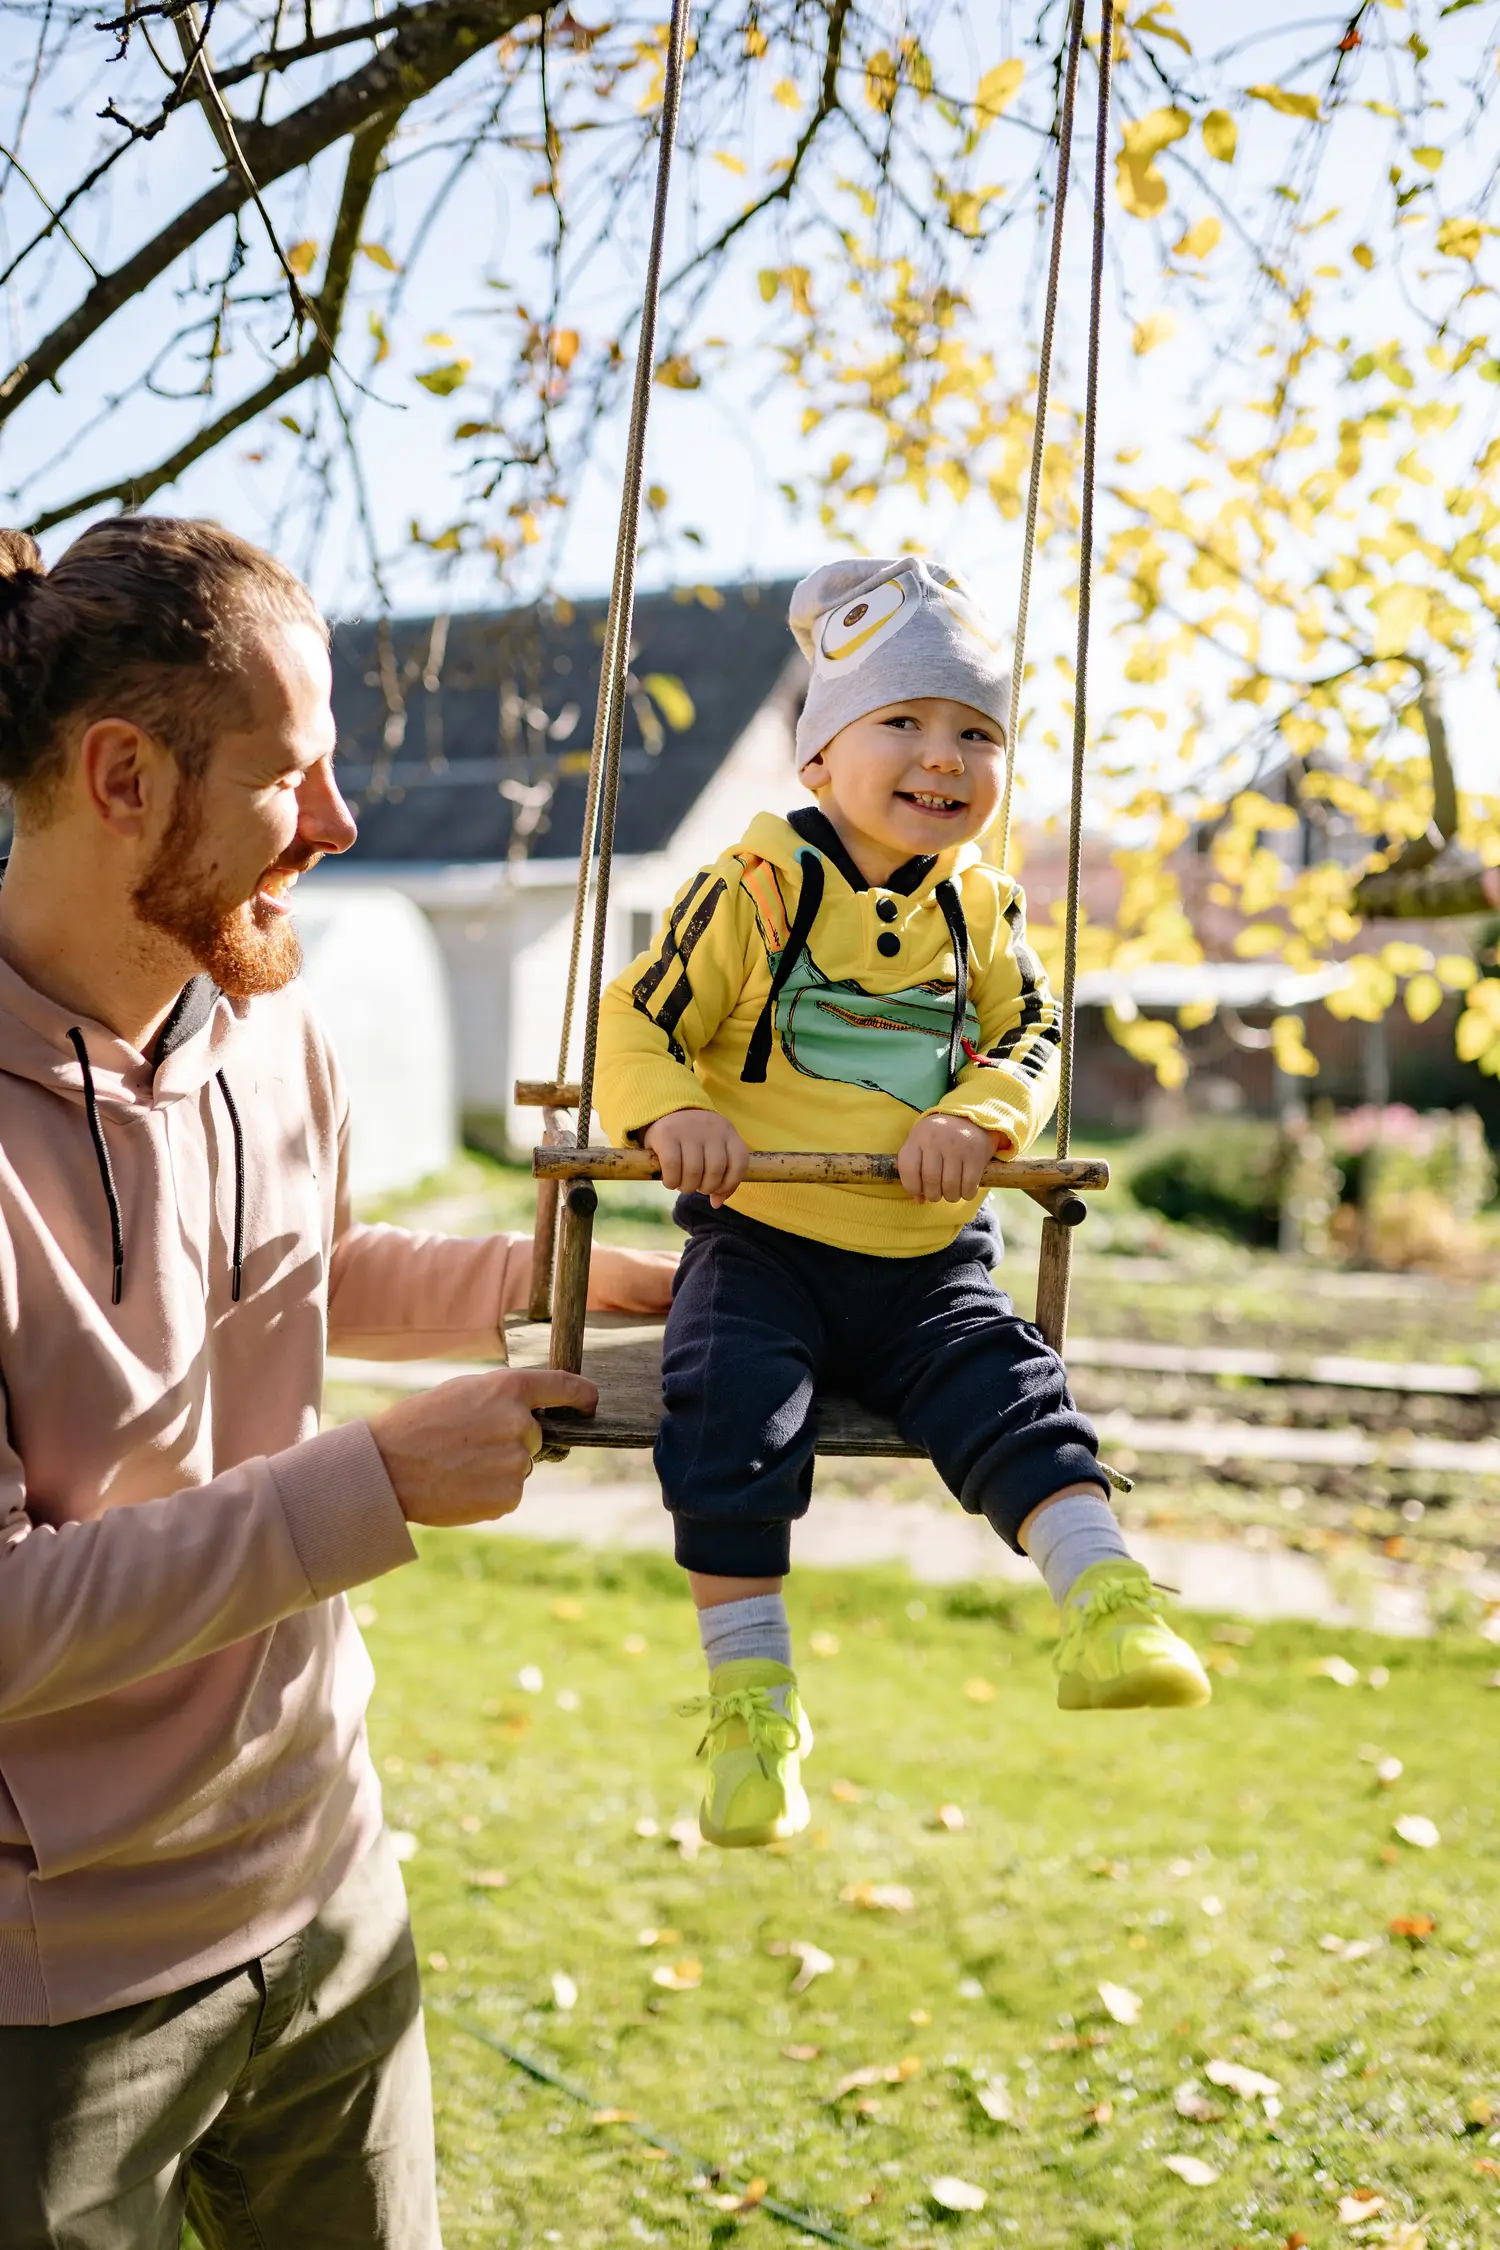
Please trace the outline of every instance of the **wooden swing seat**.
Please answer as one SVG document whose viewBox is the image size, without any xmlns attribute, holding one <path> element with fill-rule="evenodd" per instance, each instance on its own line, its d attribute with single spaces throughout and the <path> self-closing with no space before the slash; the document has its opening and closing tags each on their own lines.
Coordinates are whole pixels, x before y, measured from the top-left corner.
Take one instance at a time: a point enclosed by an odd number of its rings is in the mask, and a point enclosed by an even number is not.
<svg viewBox="0 0 1500 2250">
<path fill-rule="evenodd" d="M 584 1328 L 581 1372 L 599 1386 L 599 1406 L 594 1418 L 543 1410 L 536 1414 L 549 1448 L 651 1449 L 661 1417 L 661 1362 L 663 1323 L 626 1315 L 590 1314 Z M 816 1451 L 821 1455 L 920 1458 L 923 1450 L 901 1436 L 894 1422 L 843 1395 L 831 1393 L 818 1396 L 814 1411 Z M 510 1363 L 515 1367 L 541 1369 L 549 1364 L 549 1332 L 547 1324 L 518 1319 L 507 1327 Z"/>
</svg>

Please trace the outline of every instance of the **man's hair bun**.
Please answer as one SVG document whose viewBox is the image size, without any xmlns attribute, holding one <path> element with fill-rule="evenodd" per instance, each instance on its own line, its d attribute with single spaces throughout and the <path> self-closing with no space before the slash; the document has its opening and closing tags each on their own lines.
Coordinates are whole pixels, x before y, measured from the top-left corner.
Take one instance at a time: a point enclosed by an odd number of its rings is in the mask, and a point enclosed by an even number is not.
<svg viewBox="0 0 1500 2250">
<path fill-rule="evenodd" d="M 19 600 L 34 586 L 41 583 L 46 574 L 40 550 L 31 535 L 22 531 L 0 528 L 0 607 L 7 607 Z"/>
</svg>

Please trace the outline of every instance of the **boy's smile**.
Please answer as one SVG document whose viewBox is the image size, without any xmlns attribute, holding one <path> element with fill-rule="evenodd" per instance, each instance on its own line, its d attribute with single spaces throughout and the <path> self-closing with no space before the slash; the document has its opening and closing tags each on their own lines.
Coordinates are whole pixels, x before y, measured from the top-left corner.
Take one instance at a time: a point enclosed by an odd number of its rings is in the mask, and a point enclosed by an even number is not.
<svg viewBox="0 0 1500 2250">
<path fill-rule="evenodd" d="M 947 698 L 919 697 L 884 706 L 845 726 L 803 769 L 802 777 L 869 883 L 881 885 L 908 859 L 935 854 L 980 835 L 996 813 L 1005 781 L 1002 728 L 974 708 Z"/>
</svg>

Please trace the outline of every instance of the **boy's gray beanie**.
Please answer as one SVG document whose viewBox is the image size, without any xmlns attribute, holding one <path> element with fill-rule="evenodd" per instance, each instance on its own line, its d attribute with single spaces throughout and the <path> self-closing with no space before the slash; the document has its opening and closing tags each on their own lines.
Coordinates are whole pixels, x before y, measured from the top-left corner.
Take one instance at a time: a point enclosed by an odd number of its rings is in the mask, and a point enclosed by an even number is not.
<svg viewBox="0 0 1500 2250">
<path fill-rule="evenodd" d="M 970 705 L 1005 730 L 1009 725 L 1010 677 L 995 630 L 962 581 L 940 565 L 909 555 L 887 560 L 852 560 L 826 564 L 803 579 L 792 593 L 789 627 L 812 668 L 806 701 L 796 730 L 799 771 L 844 727 L 874 710 L 910 697 L 942 697 Z"/>
</svg>

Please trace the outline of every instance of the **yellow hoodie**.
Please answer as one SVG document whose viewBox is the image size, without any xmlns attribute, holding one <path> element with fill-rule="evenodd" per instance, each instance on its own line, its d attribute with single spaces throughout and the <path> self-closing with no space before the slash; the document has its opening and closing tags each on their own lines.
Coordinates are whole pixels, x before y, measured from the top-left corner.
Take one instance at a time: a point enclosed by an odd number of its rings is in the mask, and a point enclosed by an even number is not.
<svg viewBox="0 0 1500 2250">
<path fill-rule="evenodd" d="M 600 1029 L 596 1095 L 604 1128 L 616 1145 L 635 1139 L 659 1117 L 684 1108 L 714 1109 L 731 1121 L 752 1149 L 857 1151 L 896 1155 L 920 1114 L 955 1113 L 1001 1135 L 1000 1154 L 1023 1152 L 1056 1103 L 1060 1012 L 1026 939 L 1022 890 L 968 843 L 899 870 L 890 887 L 864 886 L 827 823 L 804 812 L 800 830 L 778 815 L 758 814 L 739 844 L 683 886 L 657 940 L 605 992 Z M 917 1203 L 897 1184 L 802 1185 L 743 1184 L 730 1206 L 768 1225 L 843 1248 L 897 1258 L 943 1248 L 981 1204 Z"/>
</svg>

